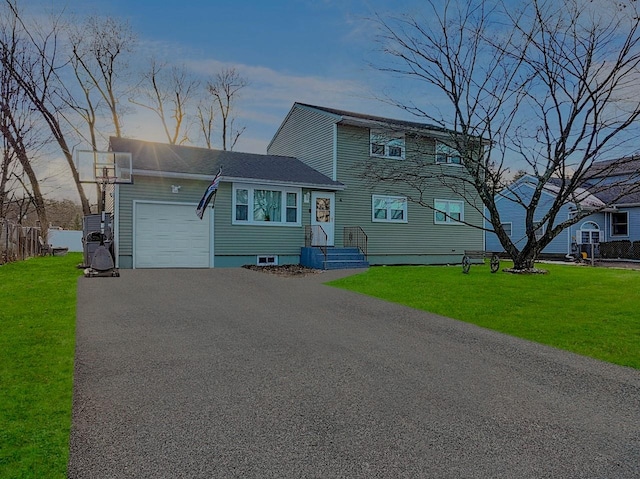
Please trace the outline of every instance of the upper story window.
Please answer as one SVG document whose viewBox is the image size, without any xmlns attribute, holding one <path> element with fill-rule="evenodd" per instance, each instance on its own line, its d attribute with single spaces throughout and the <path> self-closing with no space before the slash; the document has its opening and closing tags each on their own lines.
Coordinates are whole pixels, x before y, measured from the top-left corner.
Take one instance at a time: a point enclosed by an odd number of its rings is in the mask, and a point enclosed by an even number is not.
<svg viewBox="0 0 640 479">
<path fill-rule="evenodd" d="M 455 149 L 441 142 L 436 142 L 436 164 L 452 164 L 461 165 L 462 161 L 460 153 Z"/>
<path fill-rule="evenodd" d="M 371 156 L 399 159 L 405 159 L 405 138 L 404 134 L 388 130 L 370 129 L 370 152 Z"/>
<path fill-rule="evenodd" d="M 245 185 L 233 184 L 233 211 L 232 224 L 239 224 L 292 225 L 297 226 L 301 224 L 301 190 L 297 188 L 264 187 L 256 185 Z"/>
</svg>

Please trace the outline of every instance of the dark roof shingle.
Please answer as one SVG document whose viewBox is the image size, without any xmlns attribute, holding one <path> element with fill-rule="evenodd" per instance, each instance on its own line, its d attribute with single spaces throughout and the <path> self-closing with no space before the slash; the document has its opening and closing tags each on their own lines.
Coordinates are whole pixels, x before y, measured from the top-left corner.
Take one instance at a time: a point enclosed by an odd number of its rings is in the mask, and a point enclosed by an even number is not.
<svg viewBox="0 0 640 479">
<path fill-rule="evenodd" d="M 331 179 L 293 157 L 255 154 L 158 143 L 132 139 L 110 137 L 110 150 L 120 152 L 130 152 L 132 156 L 132 169 L 140 171 L 148 171 L 193 175 L 214 176 L 221 167 L 223 179 L 246 179 L 314 186 L 332 189 L 342 189 L 344 185 Z"/>
</svg>

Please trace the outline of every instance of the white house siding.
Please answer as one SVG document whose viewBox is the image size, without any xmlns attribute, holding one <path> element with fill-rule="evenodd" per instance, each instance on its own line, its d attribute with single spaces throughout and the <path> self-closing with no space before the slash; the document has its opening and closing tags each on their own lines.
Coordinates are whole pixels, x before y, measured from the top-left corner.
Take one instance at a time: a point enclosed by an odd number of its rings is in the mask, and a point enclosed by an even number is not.
<svg viewBox="0 0 640 479">
<path fill-rule="evenodd" d="M 409 202 L 407 215 L 408 223 L 381 223 L 372 221 L 372 194 L 383 194 L 405 196 L 408 191 L 404 191 L 397 185 L 388 186 L 383 184 L 369 186 L 361 174 L 370 162 L 399 161 L 403 160 L 377 159 L 369 157 L 369 129 L 340 125 L 338 131 L 338 175 L 337 180 L 347 185 L 346 190 L 336 193 L 336 245 L 342 245 L 343 226 L 361 226 L 368 236 L 368 248 L 369 258 L 372 264 L 381 264 L 408 263 L 415 264 L 446 263 L 460 261 L 465 249 L 483 249 L 483 231 L 464 225 L 434 225 L 434 213 L 431 209 Z M 434 181 L 434 185 L 427 193 L 425 200 L 432 205 L 435 198 L 455 200 L 463 200 Z M 483 217 L 471 206 L 465 205 L 465 220 L 481 226 Z M 415 140 L 407 137 L 407 151 L 416 150 L 427 151 L 432 143 L 423 144 L 418 148 L 410 143 Z M 434 164 L 433 168 L 442 168 Z"/>
<path fill-rule="evenodd" d="M 321 113 L 307 107 L 296 105 L 291 111 L 274 137 L 266 153 L 275 155 L 292 156 L 297 158 L 328 177 L 333 179 L 333 153 L 334 149 L 333 132 L 335 120 L 332 116 L 326 113 Z"/>
</svg>

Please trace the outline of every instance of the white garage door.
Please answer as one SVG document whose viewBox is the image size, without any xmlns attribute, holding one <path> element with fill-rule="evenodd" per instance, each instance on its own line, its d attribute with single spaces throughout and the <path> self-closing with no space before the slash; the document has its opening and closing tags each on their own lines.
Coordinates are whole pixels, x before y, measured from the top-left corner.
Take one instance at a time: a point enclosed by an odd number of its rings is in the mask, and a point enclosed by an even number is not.
<svg viewBox="0 0 640 479">
<path fill-rule="evenodd" d="M 134 268 L 207 268 L 211 266 L 211 252 L 212 245 L 211 216 L 209 208 L 201 220 L 196 216 L 195 205 L 164 203 L 136 203 L 135 207 L 134 228 Z"/>
</svg>

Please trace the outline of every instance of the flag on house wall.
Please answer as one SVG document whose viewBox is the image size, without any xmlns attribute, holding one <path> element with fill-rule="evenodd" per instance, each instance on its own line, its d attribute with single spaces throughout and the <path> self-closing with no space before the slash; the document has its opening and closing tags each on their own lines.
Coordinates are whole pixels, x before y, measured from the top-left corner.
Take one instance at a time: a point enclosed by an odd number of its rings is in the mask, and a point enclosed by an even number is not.
<svg viewBox="0 0 640 479">
<path fill-rule="evenodd" d="M 218 187 L 221 175 L 222 175 L 222 169 L 221 167 L 211 183 L 207 188 L 204 194 L 197 207 L 196 212 L 197 216 L 202 220 L 205 210 L 209 202 L 213 200 L 212 207 L 215 203 L 215 197 Z"/>
</svg>

